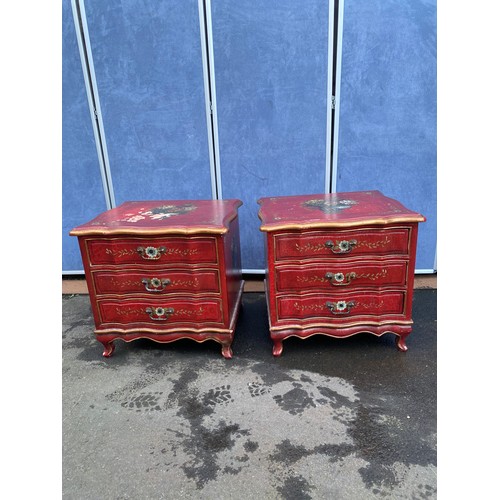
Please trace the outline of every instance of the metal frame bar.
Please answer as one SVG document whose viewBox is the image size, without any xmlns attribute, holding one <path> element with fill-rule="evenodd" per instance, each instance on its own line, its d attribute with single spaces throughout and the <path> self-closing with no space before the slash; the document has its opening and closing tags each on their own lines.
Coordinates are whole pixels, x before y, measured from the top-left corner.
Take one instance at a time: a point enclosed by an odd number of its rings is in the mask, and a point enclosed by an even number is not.
<svg viewBox="0 0 500 500">
<path fill-rule="evenodd" d="M 211 0 L 198 0 L 201 48 L 203 68 L 205 99 L 205 106 L 208 140 L 212 195 L 212 199 L 222 199 L 222 193 L 218 131 L 217 110 L 215 78 L 213 40 L 211 9 Z"/>
<path fill-rule="evenodd" d="M 340 98 L 341 76 L 342 48 L 343 21 L 344 9 L 344 0 L 334 0 L 329 0 L 328 57 L 327 98 L 326 150 L 325 193 L 334 193 L 337 189 L 338 136 L 339 132 Z M 337 20 L 335 17 L 335 4 L 338 1 L 338 5 Z M 335 41 L 335 20 L 337 21 L 337 36 Z M 332 111 L 332 104 L 334 98 L 335 100 L 335 105 Z M 335 83 L 334 80 L 334 60 L 335 62 Z M 334 56 L 334 49 L 336 45 L 335 59 Z"/>
<path fill-rule="evenodd" d="M 336 102 L 334 112 L 333 136 L 332 155 L 331 182 L 331 192 L 337 192 L 338 152 L 339 122 L 340 118 L 340 100 L 341 78 L 343 29 L 344 9 L 344 0 L 338 0 L 337 39 L 336 68 L 335 95 Z M 334 2 L 334 0 L 330 0 L 330 4 Z"/>
<path fill-rule="evenodd" d="M 325 193 L 331 193 L 332 171 L 332 157 L 331 153 L 332 149 L 332 100 L 333 78 L 333 59 L 334 37 L 334 14 L 335 0 L 329 0 L 328 27 L 328 52 L 327 89 L 327 101 L 326 140 L 326 148 L 325 183 Z"/>
<path fill-rule="evenodd" d="M 85 9 L 84 0 L 71 0 L 72 9 L 76 35 L 79 49 L 86 91 L 96 147 L 100 167 L 101 177 L 107 209 L 113 208 L 116 206 L 113 188 L 103 122 L 93 60 Z"/>
</svg>

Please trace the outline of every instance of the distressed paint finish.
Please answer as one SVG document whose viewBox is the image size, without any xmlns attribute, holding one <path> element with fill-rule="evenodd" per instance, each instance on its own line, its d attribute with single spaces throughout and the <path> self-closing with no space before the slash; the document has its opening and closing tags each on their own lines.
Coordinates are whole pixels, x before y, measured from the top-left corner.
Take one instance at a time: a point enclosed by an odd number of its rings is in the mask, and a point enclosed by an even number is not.
<svg viewBox="0 0 500 500">
<path fill-rule="evenodd" d="M 97 82 L 100 98 L 111 170 L 117 205 L 126 200 L 148 199 L 211 198 L 210 169 L 206 126 L 200 34 L 197 0 L 180 1 L 168 0 L 160 2 L 149 0 L 105 1 L 87 0 L 85 4 Z"/>
<path fill-rule="evenodd" d="M 265 0 L 247 0 L 235 2 L 228 0 L 212 0 L 212 17 L 222 188 L 223 197 L 238 197 L 245 202 L 240 212 L 242 247 L 242 265 L 244 269 L 265 268 L 265 261 L 260 240 L 256 200 L 262 196 L 283 195 L 323 191 L 325 179 L 325 155 L 328 34 L 328 0 L 273 2 Z"/>
<path fill-rule="evenodd" d="M 344 20 L 337 191 L 352 191 L 377 188 L 415 210 L 426 214 L 427 223 L 420 227 L 416 269 L 432 269 L 434 265 L 436 236 L 436 0 L 345 0 Z"/>
<path fill-rule="evenodd" d="M 397 349 L 407 351 L 405 340 L 412 329 L 412 304 L 418 223 L 425 221 L 425 216 L 406 208 L 398 201 L 385 197 L 380 191 L 366 191 L 316 195 L 314 208 L 308 202 L 309 195 L 263 198 L 257 201 L 261 206 L 259 216 L 262 222 L 261 231 L 266 232 L 267 269 L 265 287 L 268 309 L 270 336 L 273 342 L 273 356 L 280 356 L 283 350 L 283 340 L 294 336 L 305 339 L 318 334 L 341 338 L 367 332 L 377 336 L 392 333 L 397 336 Z M 402 282 L 393 285 L 380 283 L 376 290 L 356 281 L 350 289 L 317 290 L 313 282 L 305 282 L 300 290 L 289 291 L 279 287 L 278 281 L 283 270 L 300 277 L 315 263 L 318 269 L 333 265 L 360 265 L 361 274 L 369 275 L 372 269 L 370 261 L 374 258 L 388 264 L 392 263 L 404 268 L 407 272 Z M 351 202 L 342 211 L 317 210 L 318 206 L 327 207 L 342 205 L 345 200 Z M 343 281 L 346 275 L 329 273 L 332 280 Z"/>
<path fill-rule="evenodd" d="M 82 223 L 96 213 L 106 209 L 106 204 L 86 93 L 70 0 L 65 0 L 62 4 L 62 217 L 62 271 L 82 271 L 83 267 L 77 240 L 68 235 L 71 228 Z"/>
<path fill-rule="evenodd" d="M 127 342 L 145 338 L 161 343 L 167 343 L 186 338 L 199 342 L 213 340 L 221 344 L 223 357 L 232 358 L 231 348 L 244 284 L 241 278 L 239 238 L 237 211 L 242 201 L 234 200 L 177 200 L 126 202 L 97 216 L 92 220 L 72 230 L 70 234 L 78 237 L 95 325 L 95 337 L 104 347 L 103 357 L 111 357 L 115 348 L 114 341 L 118 339 Z M 199 270 L 212 272 L 218 279 L 217 286 L 201 277 L 196 288 L 169 287 L 178 271 L 191 277 Z M 122 278 L 109 287 L 110 278 L 113 274 Z M 159 279 L 172 271 L 171 278 Z M 120 285 L 120 281 L 126 285 L 124 290 Z"/>
</svg>

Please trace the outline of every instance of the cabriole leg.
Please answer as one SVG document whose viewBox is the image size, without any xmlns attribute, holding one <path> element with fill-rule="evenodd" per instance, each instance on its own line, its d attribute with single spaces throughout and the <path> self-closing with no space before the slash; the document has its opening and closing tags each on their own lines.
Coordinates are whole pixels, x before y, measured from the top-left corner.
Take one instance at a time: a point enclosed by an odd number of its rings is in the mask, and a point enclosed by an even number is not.
<svg viewBox="0 0 500 500">
<path fill-rule="evenodd" d="M 273 352 L 272 350 L 273 356 L 278 357 L 282 354 L 283 348 L 283 343 L 282 339 L 273 339 Z"/>
<path fill-rule="evenodd" d="M 110 357 L 113 353 L 115 349 L 115 345 L 114 345 L 113 341 L 106 342 L 102 341 L 101 343 L 103 344 L 104 348 L 103 356 L 106 357 Z"/>
<path fill-rule="evenodd" d="M 232 352 L 231 345 L 229 344 L 223 344 L 222 347 L 222 354 L 225 359 L 231 359 L 232 357 Z"/>
<path fill-rule="evenodd" d="M 406 352 L 408 349 L 405 342 L 408 335 L 408 333 L 404 333 L 406 334 L 400 334 L 396 336 L 396 344 L 399 351 Z"/>
</svg>

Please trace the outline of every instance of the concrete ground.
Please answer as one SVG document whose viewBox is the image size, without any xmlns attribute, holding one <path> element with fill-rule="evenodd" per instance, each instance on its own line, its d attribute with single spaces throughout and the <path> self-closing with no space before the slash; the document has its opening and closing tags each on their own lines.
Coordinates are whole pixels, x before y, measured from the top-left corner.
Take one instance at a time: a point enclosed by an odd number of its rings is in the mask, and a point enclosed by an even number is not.
<svg viewBox="0 0 500 500">
<path fill-rule="evenodd" d="M 436 289 L 415 289 L 413 310 L 414 330 L 407 340 L 408 352 L 397 352 L 392 334 L 378 338 L 365 333 L 342 340 L 317 335 L 306 340 L 285 339 L 282 357 L 272 358 L 264 294 L 259 292 L 245 293 L 242 312 L 237 324 L 232 361 L 222 358 L 219 345 L 214 342 L 196 343 L 185 339 L 165 345 L 142 339 L 128 344 L 117 340 L 113 358 L 102 358 L 102 345 L 93 339 L 93 320 L 87 294 L 63 294 L 63 499 L 101 499 L 399 499 L 436 498 Z"/>
</svg>

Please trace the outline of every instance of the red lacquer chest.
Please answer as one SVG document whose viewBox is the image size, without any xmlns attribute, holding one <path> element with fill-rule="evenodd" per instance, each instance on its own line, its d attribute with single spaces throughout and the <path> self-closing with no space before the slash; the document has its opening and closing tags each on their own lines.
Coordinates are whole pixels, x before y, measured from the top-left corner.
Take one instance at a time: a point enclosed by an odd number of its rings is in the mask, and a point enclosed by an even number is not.
<svg viewBox="0 0 500 500">
<path fill-rule="evenodd" d="M 213 340 L 222 344 L 222 356 L 232 358 L 231 346 L 243 290 L 237 210 L 242 201 L 225 200 L 134 201 L 125 203 L 100 215 L 93 220 L 72 230 L 70 234 L 78 237 L 94 317 L 96 338 L 104 345 L 104 356 L 110 357 L 114 350 L 114 340 L 119 339 L 127 342 L 140 338 L 146 338 L 159 342 L 171 342 L 181 338 L 189 338 L 199 342 Z"/>
<path fill-rule="evenodd" d="M 282 354 L 283 340 L 291 336 L 306 338 L 316 333 L 343 338 L 364 331 L 378 336 L 390 332 L 397 335 L 397 348 L 407 351 L 405 340 L 412 327 L 412 303 L 418 223 L 425 221 L 425 217 L 406 208 L 395 200 L 386 197 L 378 191 L 356 192 L 263 198 L 258 201 L 260 206 L 261 231 L 266 233 L 267 266 L 266 288 L 270 330 L 275 357 Z"/>
</svg>

